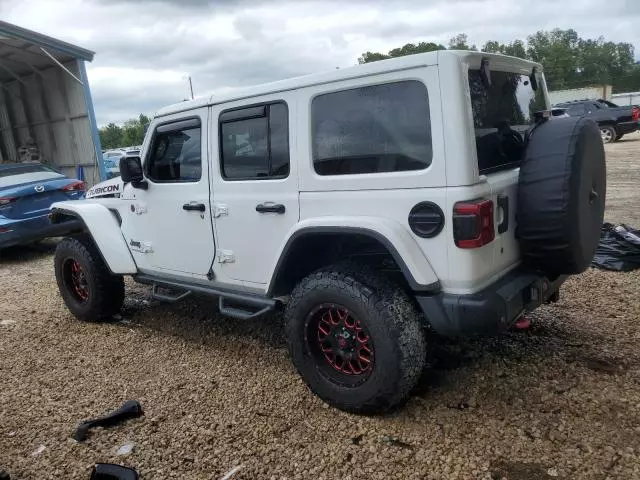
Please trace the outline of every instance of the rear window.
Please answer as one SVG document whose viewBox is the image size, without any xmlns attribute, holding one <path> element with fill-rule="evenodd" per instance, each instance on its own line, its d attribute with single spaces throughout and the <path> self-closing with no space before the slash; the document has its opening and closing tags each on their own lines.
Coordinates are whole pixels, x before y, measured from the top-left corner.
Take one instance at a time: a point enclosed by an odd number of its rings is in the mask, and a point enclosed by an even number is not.
<svg viewBox="0 0 640 480">
<path fill-rule="evenodd" d="M 320 175 L 366 174 L 374 173 L 419 170 L 427 168 L 432 161 L 432 151 L 428 96 L 426 86 L 418 81 L 411 80 L 363 87 L 319 95 L 312 100 L 313 159 L 315 171 Z"/>
<path fill-rule="evenodd" d="M 469 73 L 469 81 L 471 101 L 475 131 L 479 172 L 486 173 L 504 168 L 510 168 L 517 165 L 522 157 L 524 132 L 535 122 L 534 112 L 545 110 L 546 106 L 542 88 L 533 89 L 528 75 L 497 71 L 491 71 L 491 85 L 487 86 L 483 83 L 479 70 L 471 69 Z M 538 75 L 538 85 L 541 86 L 541 79 Z"/>
<path fill-rule="evenodd" d="M 21 164 L 7 167 L 0 165 L 0 188 L 15 186 L 31 182 L 44 181 L 53 179 L 64 178 L 64 175 L 48 167 L 37 164 L 30 164 L 28 165 Z"/>
<path fill-rule="evenodd" d="M 48 167 L 41 165 L 17 165 L 13 166 L 5 167 L 0 165 L 0 178 L 8 177 L 16 175 L 28 174 L 33 173 L 49 173 L 52 178 L 58 176 L 62 176 L 60 173 Z"/>
</svg>

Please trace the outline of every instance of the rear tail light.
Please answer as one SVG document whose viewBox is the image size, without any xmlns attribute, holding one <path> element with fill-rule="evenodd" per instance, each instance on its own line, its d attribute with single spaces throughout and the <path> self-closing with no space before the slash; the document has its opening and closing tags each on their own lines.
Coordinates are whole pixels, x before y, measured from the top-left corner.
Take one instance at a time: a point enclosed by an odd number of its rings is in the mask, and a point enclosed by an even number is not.
<svg viewBox="0 0 640 480">
<path fill-rule="evenodd" d="M 640 108 L 639 108 L 636 106 L 635 105 L 632 109 L 632 119 L 633 121 L 637 121 L 640 120 Z"/>
<path fill-rule="evenodd" d="M 84 191 L 85 189 L 85 183 L 82 181 L 76 181 L 62 188 L 63 191 L 67 192 Z"/>
<path fill-rule="evenodd" d="M 0 207 L 8 205 L 11 203 L 16 201 L 17 199 L 18 201 L 18 197 L 0 197 Z"/>
<path fill-rule="evenodd" d="M 453 230 L 455 243 L 459 248 L 466 249 L 478 248 L 489 243 L 494 240 L 495 236 L 494 221 L 494 203 L 490 200 L 479 200 L 471 202 L 462 202 L 455 204 L 453 218 Z"/>
</svg>

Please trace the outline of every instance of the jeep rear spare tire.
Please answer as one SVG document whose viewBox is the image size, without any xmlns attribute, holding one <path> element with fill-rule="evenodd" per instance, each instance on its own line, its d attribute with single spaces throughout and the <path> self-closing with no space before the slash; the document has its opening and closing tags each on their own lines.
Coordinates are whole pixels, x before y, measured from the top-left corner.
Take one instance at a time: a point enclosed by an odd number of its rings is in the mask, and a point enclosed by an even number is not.
<svg viewBox="0 0 640 480">
<path fill-rule="evenodd" d="M 290 353 L 295 367 L 312 391 L 329 404 L 346 411 L 358 413 L 375 413 L 384 411 L 404 401 L 420 378 L 424 365 L 426 353 L 425 340 L 419 313 L 403 291 L 384 278 L 372 280 L 370 276 L 352 271 L 346 271 L 337 266 L 319 271 L 303 279 L 293 291 L 285 313 L 286 328 Z"/>
<path fill-rule="evenodd" d="M 590 265 L 599 241 L 605 206 L 606 180 L 605 153 L 598 126 L 591 120 L 582 117 L 552 118 L 540 125 L 532 132 L 520 170 L 518 199 L 517 232 L 523 259 L 526 264 L 550 275 L 575 274 L 582 272 Z"/>
</svg>

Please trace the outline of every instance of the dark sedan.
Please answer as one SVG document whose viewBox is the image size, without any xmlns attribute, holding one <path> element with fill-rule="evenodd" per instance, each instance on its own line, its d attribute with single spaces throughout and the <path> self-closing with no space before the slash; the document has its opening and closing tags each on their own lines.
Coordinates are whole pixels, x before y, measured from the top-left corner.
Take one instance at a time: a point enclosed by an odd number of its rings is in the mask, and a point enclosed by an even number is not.
<svg viewBox="0 0 640 480">
<path fill-rule="evenodd" d="M 84 182 L 66 177 L 57 171 L 47 166 L 36 163 L 27 164 L 0 164 L 0 248 L 21 244 L 25 244 L 49 237 L 63 235 L 72 229 L 79 227 L 73 221 L 55 225 L 50 222 L 48 217 L 50 205 L 54 202 L 84 198 L 85 186 Z"/>
</svg>

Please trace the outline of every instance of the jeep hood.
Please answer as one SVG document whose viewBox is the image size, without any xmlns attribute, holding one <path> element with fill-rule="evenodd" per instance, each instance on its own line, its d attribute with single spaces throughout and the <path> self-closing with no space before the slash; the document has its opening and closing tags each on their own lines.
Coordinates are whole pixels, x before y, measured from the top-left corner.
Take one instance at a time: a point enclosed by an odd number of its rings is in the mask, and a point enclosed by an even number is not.
<svg viewBox="0 0 640 480">
<path fill-rule="evenodd" d="M 87 191 L 85 198 L 89 199 L 92 198 L 119 197 L 123 191 L 124 183 L 120 177 L 116 177 L 97 184 L 95 185 Z"/>
</svg>

